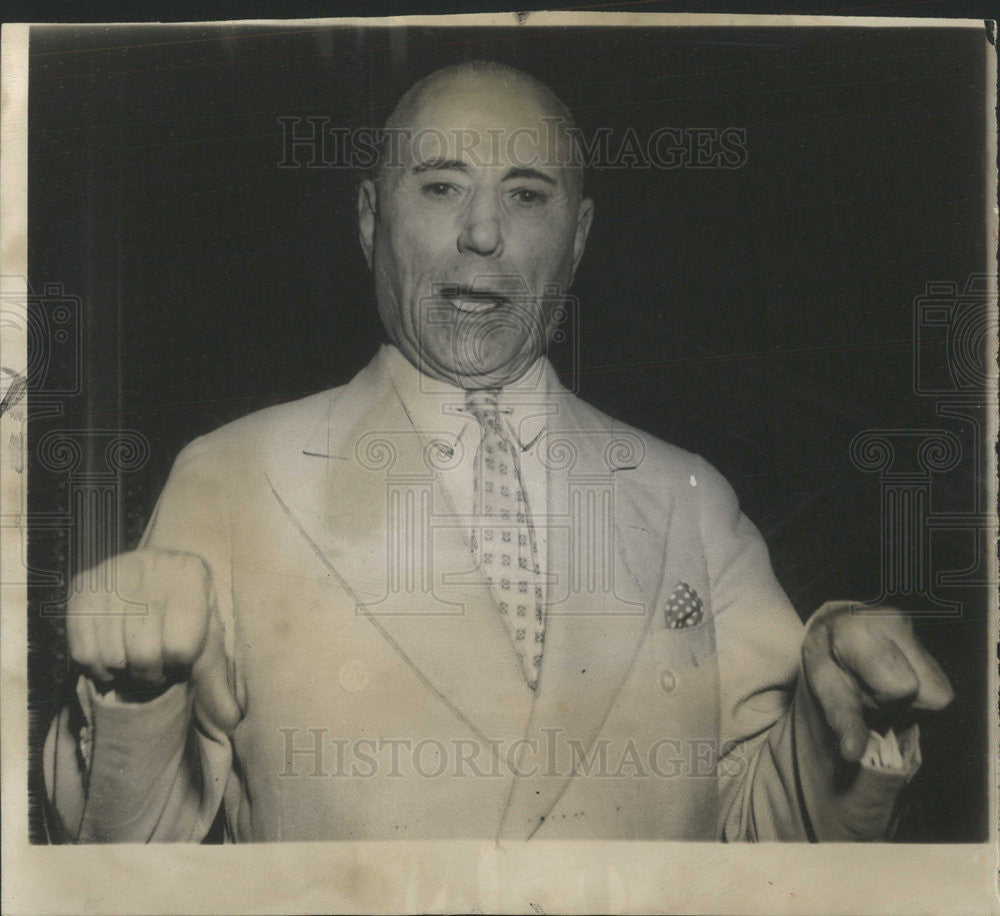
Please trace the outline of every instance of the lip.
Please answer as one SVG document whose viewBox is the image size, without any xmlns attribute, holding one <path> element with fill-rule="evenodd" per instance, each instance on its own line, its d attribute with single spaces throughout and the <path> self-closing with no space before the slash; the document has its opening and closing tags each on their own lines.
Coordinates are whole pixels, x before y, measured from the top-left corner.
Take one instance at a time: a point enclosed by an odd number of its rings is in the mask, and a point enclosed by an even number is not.
<svg viewBox="0 0 1000 916">
<path fill-rule="evenodd" d="M 473 289 L 469 287 L 459 285 L 442 291 L 441 296 L 454 306 L 457 310 L 470 314 L 479 314 L 488 312 L 500 307 L 508 302 L 507 298 L 502 292 L 486 289 Z"/>
</svg>

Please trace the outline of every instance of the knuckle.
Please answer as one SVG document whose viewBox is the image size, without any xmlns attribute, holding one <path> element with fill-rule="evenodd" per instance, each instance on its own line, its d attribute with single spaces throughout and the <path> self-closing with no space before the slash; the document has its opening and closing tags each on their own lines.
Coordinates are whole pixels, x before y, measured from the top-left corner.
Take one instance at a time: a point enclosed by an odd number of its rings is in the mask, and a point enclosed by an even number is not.
<svg viewBox="0 0 1000 916">
<path fill-rule="evenodd" d="M 194 595 L 205 596 L 210 577 L 209 571 L 206 561 L 199 556 L 187 553 L 184 557 L 184 571 L 186 584 Z"/>
<path fill-rule="evenodd" d="M 66 604 L 66 613 L 69 620 L 84 618 L 91 616 L 98 611 L 104 597 L 88 591 L 82 584 L 79 588 L 74 584 L 72 592 Z"/>
<path fill-rule="evenodd" d="M 205 627 L 206 613 L 205 614 L 206 603 L 197 596 L 192 596 L 183 592 L 173 592 L 164 610 L 162 628 L 165 642 L 178 644 L 182 646 L 194 641 L 199 640 Z"/>
<path fill-rule="evenodd" d="M 130 668 L 142 669 L 155 667 L 161 663 L 163 653 L 161 647 L 153 639 L 142 639 L 129 642 L 127 650 L 128 662 Z"/>
<path fill-rule="evenodd" d="M 816 656 L 821 646 L 827 642 L 826 637 L 819 632 L 817 627 L 810 627 L 806 631 L 802 639 L 800 647 L 800 654 L 803 660 Z"/>
<path fill-rule="evenodd" d="M 843 601 L 827 601 L 818 608 L 814 616 L 816 620 L 827 625 L 831 625 L 837 620 L 850 615 L 854 606 L 851 602 Z"/>
<path fill-rule="evenodd" d="M 119 645 L 116 646 L 112 640 L 106 640 L 99 645 L 98 652 L 100 662 L 105 668 L 116 671 L 123 670 L 128 667 L 128 660 L 124 649 Z"/>
<path fill-rule="evenodd" d="M 836 634 L 856 629 L 864 625 L 865 621 L 871 619 L 870 615 L 865 613 L 865 609 L 854 606 L 849 606 L 842 609 L 831 618 L 831 630 Z"/>
<path fill-rule="evenodd" d="M 193 663 L 198 653 L 200 646 L 199 634 L 189 630 L 184 631 L 170 636 L 165 636 L 162 647 L 162 654 L 163 664 L 168 667 L 185 667 Z"/>
<path fill-rule="evenodd" d="M 830 629 L 829 644 L 831 653 L 838 661 L 857 649 L 864 644 L 863 633 L 865 622 L 855 615 L 848 615 L 838 619 L 835 625 Z"/>
<path fill-rule="evenodd" d="M 803 662 L 807 665 L 815 664 L 820 659 L 829 654 L 829 646 L 827 634 L 818 627 L 810 627 L 804 636 L 801 647 L 801 655 Z"/>
<path fill-rule="evenodd" d="M 885 673 L 901 684 L 910 684 L 914 686 L 918 683 L 918 676 L 904 654 L 895 644 L 890 642 L 878 651 L 873 650 L 870 654 L 871 663 L 873 667 L 877 666 L 876 670 Z"/>
<path fill-rule="evenodd" d="M 96 662 L 96 656 L 92 649 L 78 640 L 71 638 L 69 642 L 69 651 L 71 659 L 78 665 L 86 669 L 92 667 Z"/>
</svg>

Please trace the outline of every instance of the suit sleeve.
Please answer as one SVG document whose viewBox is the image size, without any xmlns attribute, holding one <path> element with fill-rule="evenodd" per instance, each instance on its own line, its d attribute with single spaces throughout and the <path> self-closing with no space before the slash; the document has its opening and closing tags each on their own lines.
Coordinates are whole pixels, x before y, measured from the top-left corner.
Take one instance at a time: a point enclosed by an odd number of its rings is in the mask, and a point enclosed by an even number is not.
<svg viewBox="0 0 1000 916">
<path fill-rule="evenodd" d="M 129 702 L 112 691 L 102 695 L 86 676 L 78 678 L 75 702 L 62 708 L 50 726 L 43 754 L 49 837 L 56 842 L 107 842 L 200 841 L 206 835 L 217 813 L 231 769 L 232 753 L 228 736 L 195 714 L 189 685 L 177 683 L 152 700 Z M 174 465 L 140 546 L 199 554 L 209 565 L 218 600 L 219 612 L 225 628 L 227 649 L 232 660 L 232 613 L 226 497 L 201 439 L 183 450 Z"/>
<path fill-rule="evenodd" d="M 889 827 L 898 793 L 920 764 L 915 735 L 906 736 L 907 765 L 904 771 L 874 769 L 865 765 L 848 771 L 839 765 L 834 740 L 801 671 L 801 647 L 804 627 L 772 571 L 767 548 L 758 530 L 741 512 L 731 487 L 714 469 L 699 459 L 696 473 L 700 520 L 710 579 L 720 678 L 720 836 L 727 840 L 781 840 L 849 841 L 883 839 Z"/>
</svg>

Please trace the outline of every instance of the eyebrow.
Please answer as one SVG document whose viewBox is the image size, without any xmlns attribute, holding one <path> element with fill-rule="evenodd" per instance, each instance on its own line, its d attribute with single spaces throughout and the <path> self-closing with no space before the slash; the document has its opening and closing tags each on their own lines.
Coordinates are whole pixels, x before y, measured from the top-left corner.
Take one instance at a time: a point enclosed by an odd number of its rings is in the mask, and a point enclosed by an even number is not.
<svg viewBox="0 0 1000 916">
<path fill-rule="evenodd" d="M 537 179 L 545 182 L 553 186 L 557 185 L 557 181 L 550 176 L 534 168 L 515 167 L 508 170 L 503 180 L 507 180 L 517 178 L 524 178 Z"/>
<path fill-rule="evenodd" d="M 445 170 L 451 170 L 468 171 L 468 165 L 460 160 L 449 160 L 441 158 L 422 161 L 413 166 L 412 170 L 414 174 L 419 174 L 430 171 Z"/>
<path fill-rule="evenodd" d="M 438 158 L 419 162 L 413 166 L 412 171 L 415 175 L 432 171 L 447 170 L 455 170 L 465 172 L 469 171 L 468 164 L 459 160 Z M 520 167 L 512 167 L 507 171 L 502 180 L 508 180 L 520 178 L 536 179 L 547 183 L 553 186 L 557 186 L 557 181 L 550 176 L 534 168 Z"/>
</svg>

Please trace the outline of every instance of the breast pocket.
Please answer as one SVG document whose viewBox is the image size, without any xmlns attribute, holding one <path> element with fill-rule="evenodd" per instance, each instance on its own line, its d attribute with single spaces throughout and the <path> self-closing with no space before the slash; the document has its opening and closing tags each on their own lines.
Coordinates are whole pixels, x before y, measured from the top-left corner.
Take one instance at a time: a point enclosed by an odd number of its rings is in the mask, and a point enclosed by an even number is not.
<svg viewBox="0 0 1000 916">
<path fill-rule="evenodd" d="M 664 627 L 662 622 L 653 626 L 648 638 L 650 654 L 654 662 L 666 665 L 696 669 L 715 662 L 715 639 L 714 624 L 710 617 L 697 625 L 675 629 Z"/>
</svg>

